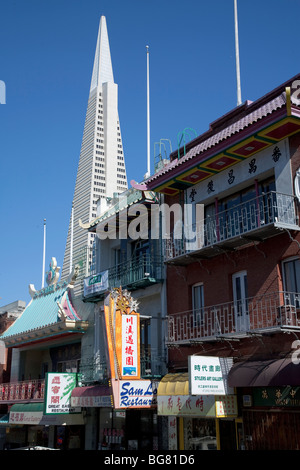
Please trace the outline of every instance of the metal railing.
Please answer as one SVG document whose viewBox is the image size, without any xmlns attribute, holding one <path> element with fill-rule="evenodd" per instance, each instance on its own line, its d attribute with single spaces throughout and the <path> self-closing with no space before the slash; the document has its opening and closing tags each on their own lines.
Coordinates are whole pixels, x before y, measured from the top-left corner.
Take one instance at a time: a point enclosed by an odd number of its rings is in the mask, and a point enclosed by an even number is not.
<svg viewBox="0 0 300 470">
<path fill-rule="evenodd" d="M 192 225 L 184 227 L 182 235 L 174 232 L 169 239 L 164 240 L 165 256 L 166 260 L 187 254 L 193 251 L 197 250 L 238 237 L 245 235 L 255 230 L 274 224 L 288 228 L 298 226 L 297 210 L 294 196 L 271 191 L 231 208 L 208 217 Z"/>
<path fill-rule="evenodd" d="M 214 338 L 218 336 L 231 336 L 245 334 L 251 332 L 281 328 L 300 329 L 300 293 L 278 292 L 244 299 L 236 302 L 231 302 L 204 307 L 200 309 L 176 313 L 168 315 L 168 322 L 167 343 L 177 343 Z"/>
<path fill-rule="evenodd" d="M 143 281 L 152 280 L 163 280 L 163 265 L 161 256 L 152 256 L 148 254 L 143 254 L 137 258 L 133 258 L 127 261 L 109 269 L 109 273 L 108 278 L 110 287 L 126 286 Z"/>
<path fill-rule="evenodd" d="M 108 278 L 108 283 L 107 287 L 103 287 L 103 293 L 116 287 L 132 288 L 141 286 L 145 286 L 149 284 L 162 281 L 164 277 L 164 268 L 162 256 L 144 253 L 137 257 L 133 257 L 126 261 L 108 269 L 107 268 Z M 90 297 L 99 296 L 99 290 L 94 294 L 88 296 Z M 96 272 L 92 274 L 97 274 Z"/>
<path fill-rule="evenodd" d="M 86 358 L 80 363 L 79 376 L 79 381 L 83 384 L 87 385 L 95 382 L 102 383 L 108 383 L 109 379 L 109 375 L 108 368 L 106 360 L 100 360 L 94 357 Z M 140 365 L 141 377 L 156 376 L 162 375 L 166 363 L 166 359 L 154 354 L 145 351 L 140 353 Z"/>
<path fill-rule="evenodd" d="M 45 389 L 45 379 L 35 379 L 32 380 L 17 382 L 6 383 L 0 384 L 0 403 L 7 402 L 14 402 L 39 401 L 43 401 L 44 397 Z"/>
</svg>

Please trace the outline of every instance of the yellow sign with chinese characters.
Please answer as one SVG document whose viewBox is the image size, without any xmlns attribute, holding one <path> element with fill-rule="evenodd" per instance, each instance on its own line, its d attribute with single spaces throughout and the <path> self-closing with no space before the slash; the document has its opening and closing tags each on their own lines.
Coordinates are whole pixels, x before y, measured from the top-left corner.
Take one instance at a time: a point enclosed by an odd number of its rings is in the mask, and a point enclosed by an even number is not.
<svg viewBox="0 0 300 470">
<path fill-rule="evenodd" d="M 236 395 L 216 395 L 215 397 L 216 413 L 216 417 L 218 418 L 233 417 L 238 417 L 237 399 Z"/>
</svg>

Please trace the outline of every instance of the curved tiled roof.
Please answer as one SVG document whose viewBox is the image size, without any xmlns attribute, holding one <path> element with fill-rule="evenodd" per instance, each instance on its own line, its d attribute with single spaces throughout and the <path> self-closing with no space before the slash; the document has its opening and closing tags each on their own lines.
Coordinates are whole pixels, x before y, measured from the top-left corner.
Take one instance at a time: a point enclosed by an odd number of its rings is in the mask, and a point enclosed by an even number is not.
<svg viewBox="0 0 300 470">
<path fill-rule="evenodd" d="M 17 336 L 22 343 L 22 336 L 26 336 L 30 333 L 40 333 L 44 330 L 52 326 L 58 326 L 65 330 L 65 324 L 68 323 L 74 324 L 81 321 L 81 319 L 73 307 L 70 296 L 70 284 L 66 282 L 51 285 L 34 293 L 33 297 L 21 315 L 0 337 L 5 342 L 10 341 Z"/>
<path fill-rule="evenodd" d="M 174 159 L 161 170 L 153 175 L 145 181 L 146 185 L 157 179 L 167 173 L 191 159 L 226 140 L 250 126 L 270 114 L 286 105 L 286 93 L 282 92 L 281 94 L 269 102 L 258 108 L 234 122 L 218 132 L 214 133 L 203 140 L 199 144 L 195 144 L 185 155 L 178 159 Z"/>
</svg>

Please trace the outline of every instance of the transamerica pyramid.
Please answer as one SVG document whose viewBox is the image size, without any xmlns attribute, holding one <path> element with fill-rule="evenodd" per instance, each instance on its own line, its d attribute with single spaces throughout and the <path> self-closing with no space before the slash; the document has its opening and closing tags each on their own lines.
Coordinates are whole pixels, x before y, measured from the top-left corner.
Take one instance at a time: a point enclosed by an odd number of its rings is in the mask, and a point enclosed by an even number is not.
<svg viewBox="0 0 300 470">
<path fill-rule="evenodd" d="M 86 115 L 74 193 L 61 278 L 63 280 L 68 277 L 73 266 L 79 262 L 81 269 L 80 279 L 88 273 L 88 269 L 92 262 L 92 250 L 95 234 L 90 234 L 79 225 L 79 219 L 85 224 L 97 216 L 97 205 L 105 209 L 108 198 L 113 197 L 115 193 L 121 193 L 127 189 L 127 180 L 118 110 L 118 86 L 114 81 L 109 42 L 105 17 L 101 16 L 100 21 L 91 82 Z M 75 295 L 80 290 L 75 286 Z"/>
</svg>

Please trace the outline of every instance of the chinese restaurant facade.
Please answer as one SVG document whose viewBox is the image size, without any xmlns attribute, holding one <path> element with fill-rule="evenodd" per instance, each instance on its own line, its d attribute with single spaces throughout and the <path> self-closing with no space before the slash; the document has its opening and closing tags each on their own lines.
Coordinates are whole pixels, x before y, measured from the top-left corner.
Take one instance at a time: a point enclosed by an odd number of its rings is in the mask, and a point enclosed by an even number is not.
<svg viewBox="0 0 300 470">
<path fill-rule="evenodd" d="M 89 448 L 103 450 L 136 450 L 157 449 L 159 438 L 159 425 L 157 415 L 157 381 L 141 378 L 140 341 L 140 314 L 135 311 L 137 304 L 128 291 L 124 291 L 119 287 L 107 294 L 103 303 L 96 304 L 96 312 L 99 316 L 102 327 L 99 331 L 99 348 L 106 351 L 106 371 L 101 384 L 91 385 L 82 383 L 73 390 L 71 396 L 71 404 L 85 410 L 89 440 Z"/>
<path fill-rule="evenodd" d="M 204 418 L 216 420 L 215 436 L 217 441 L 218 430 L 222 450 L 222 430 L 232 427 L 231 435 L 236 437 L 236 448 L 255 449 L 299 449 L 299 410 L 297 398 L 297 388 L 300 384 L 298 369 L 294 363 L 281 367 L 291 372 L 283 378 L 276 369 L 281 361 L 291 362 L 294 341 L 300 340 L 300 259 L 299 254 L 300 232 L 299 217 L 300 195 L 300 108 L 295 93 L 300 78 L 299 74 L 254 102 L 247 101 L 210 124 L 208 130 L 171 154 L 169 163 L 143 183 L 148 190 L 164 194 L 164 200 L 168 207 L 179 206 L 179 218 L 170 227 L 170 236 L 165 240 L 164 251 L 167 275 L 168 335 L 169 371 L 175 374 L 188 370 L 188 357 L 195 355 L 201 356 L 232 357 L 234 364 L 228 378 L 229 386 L 236 390 L 237 412 L 234 429 L 230 418 Z M 182 406 L 181 397 L 166 397 L 164 412 L 170 413 L 168 406 Z M 177 408 L 177 424 L 186 418 Z M 251 382 L 253 369 L 261 381 Z"/>
<path fill-rule="evenodd" d="M 300 450 L 300 444 L 299 434 L 300 428 L 300 396 L 299 392 L 300 378 L 300 366 L 296 357 L 292 354 L 291 356 L 276 360 L 236 361 L 229 374 L 229 383 L 235 384 L 238 396 L 244 430 L 244 442 L 246 450 Z"/>
<path fill-rule="evenodd" d="M 242 448 L 243 443 L 239 437 L 240 433 L 240 421 L 238 417 L 237 397 L 233 389 L 229 388 L 227 384 L 228 362 L 219 358 L 191 356 L 188 373 L 171 373 L 166 375 L 158 385 L 158 414 L 167 417 L 168 450 L 236 450 Z"/>
<path fill-rule="evenodd" d="M 71 295 L 72 286 L 76 278 L 76 271 L 71 273 L 69 279 L 63 282 L 58 282 L 58 271 L 56 259 L 52 258 L 47 276 L 47 286 L 37 292 L 32 284 L 29 288 L 32 299 L 18 318 L 0 337 L 11 354 L 11 366 L 10 381 L 1 384 L 0 393 L 0 403 L 2 409 L 6 408 L 7 421 L 0 426 L 5 429 L 4 448 L 16 448 L 28 446 L 39 446 L 60 449 L 84 449 L 85 419 L 81 409 L 73 409 L 70 405 L 70 395 L 77 382 L 77 375 L 81 354 L 81 340 L 88 327 L 88 320 L 80 317 L 74 307 Z"/>
</svg>

